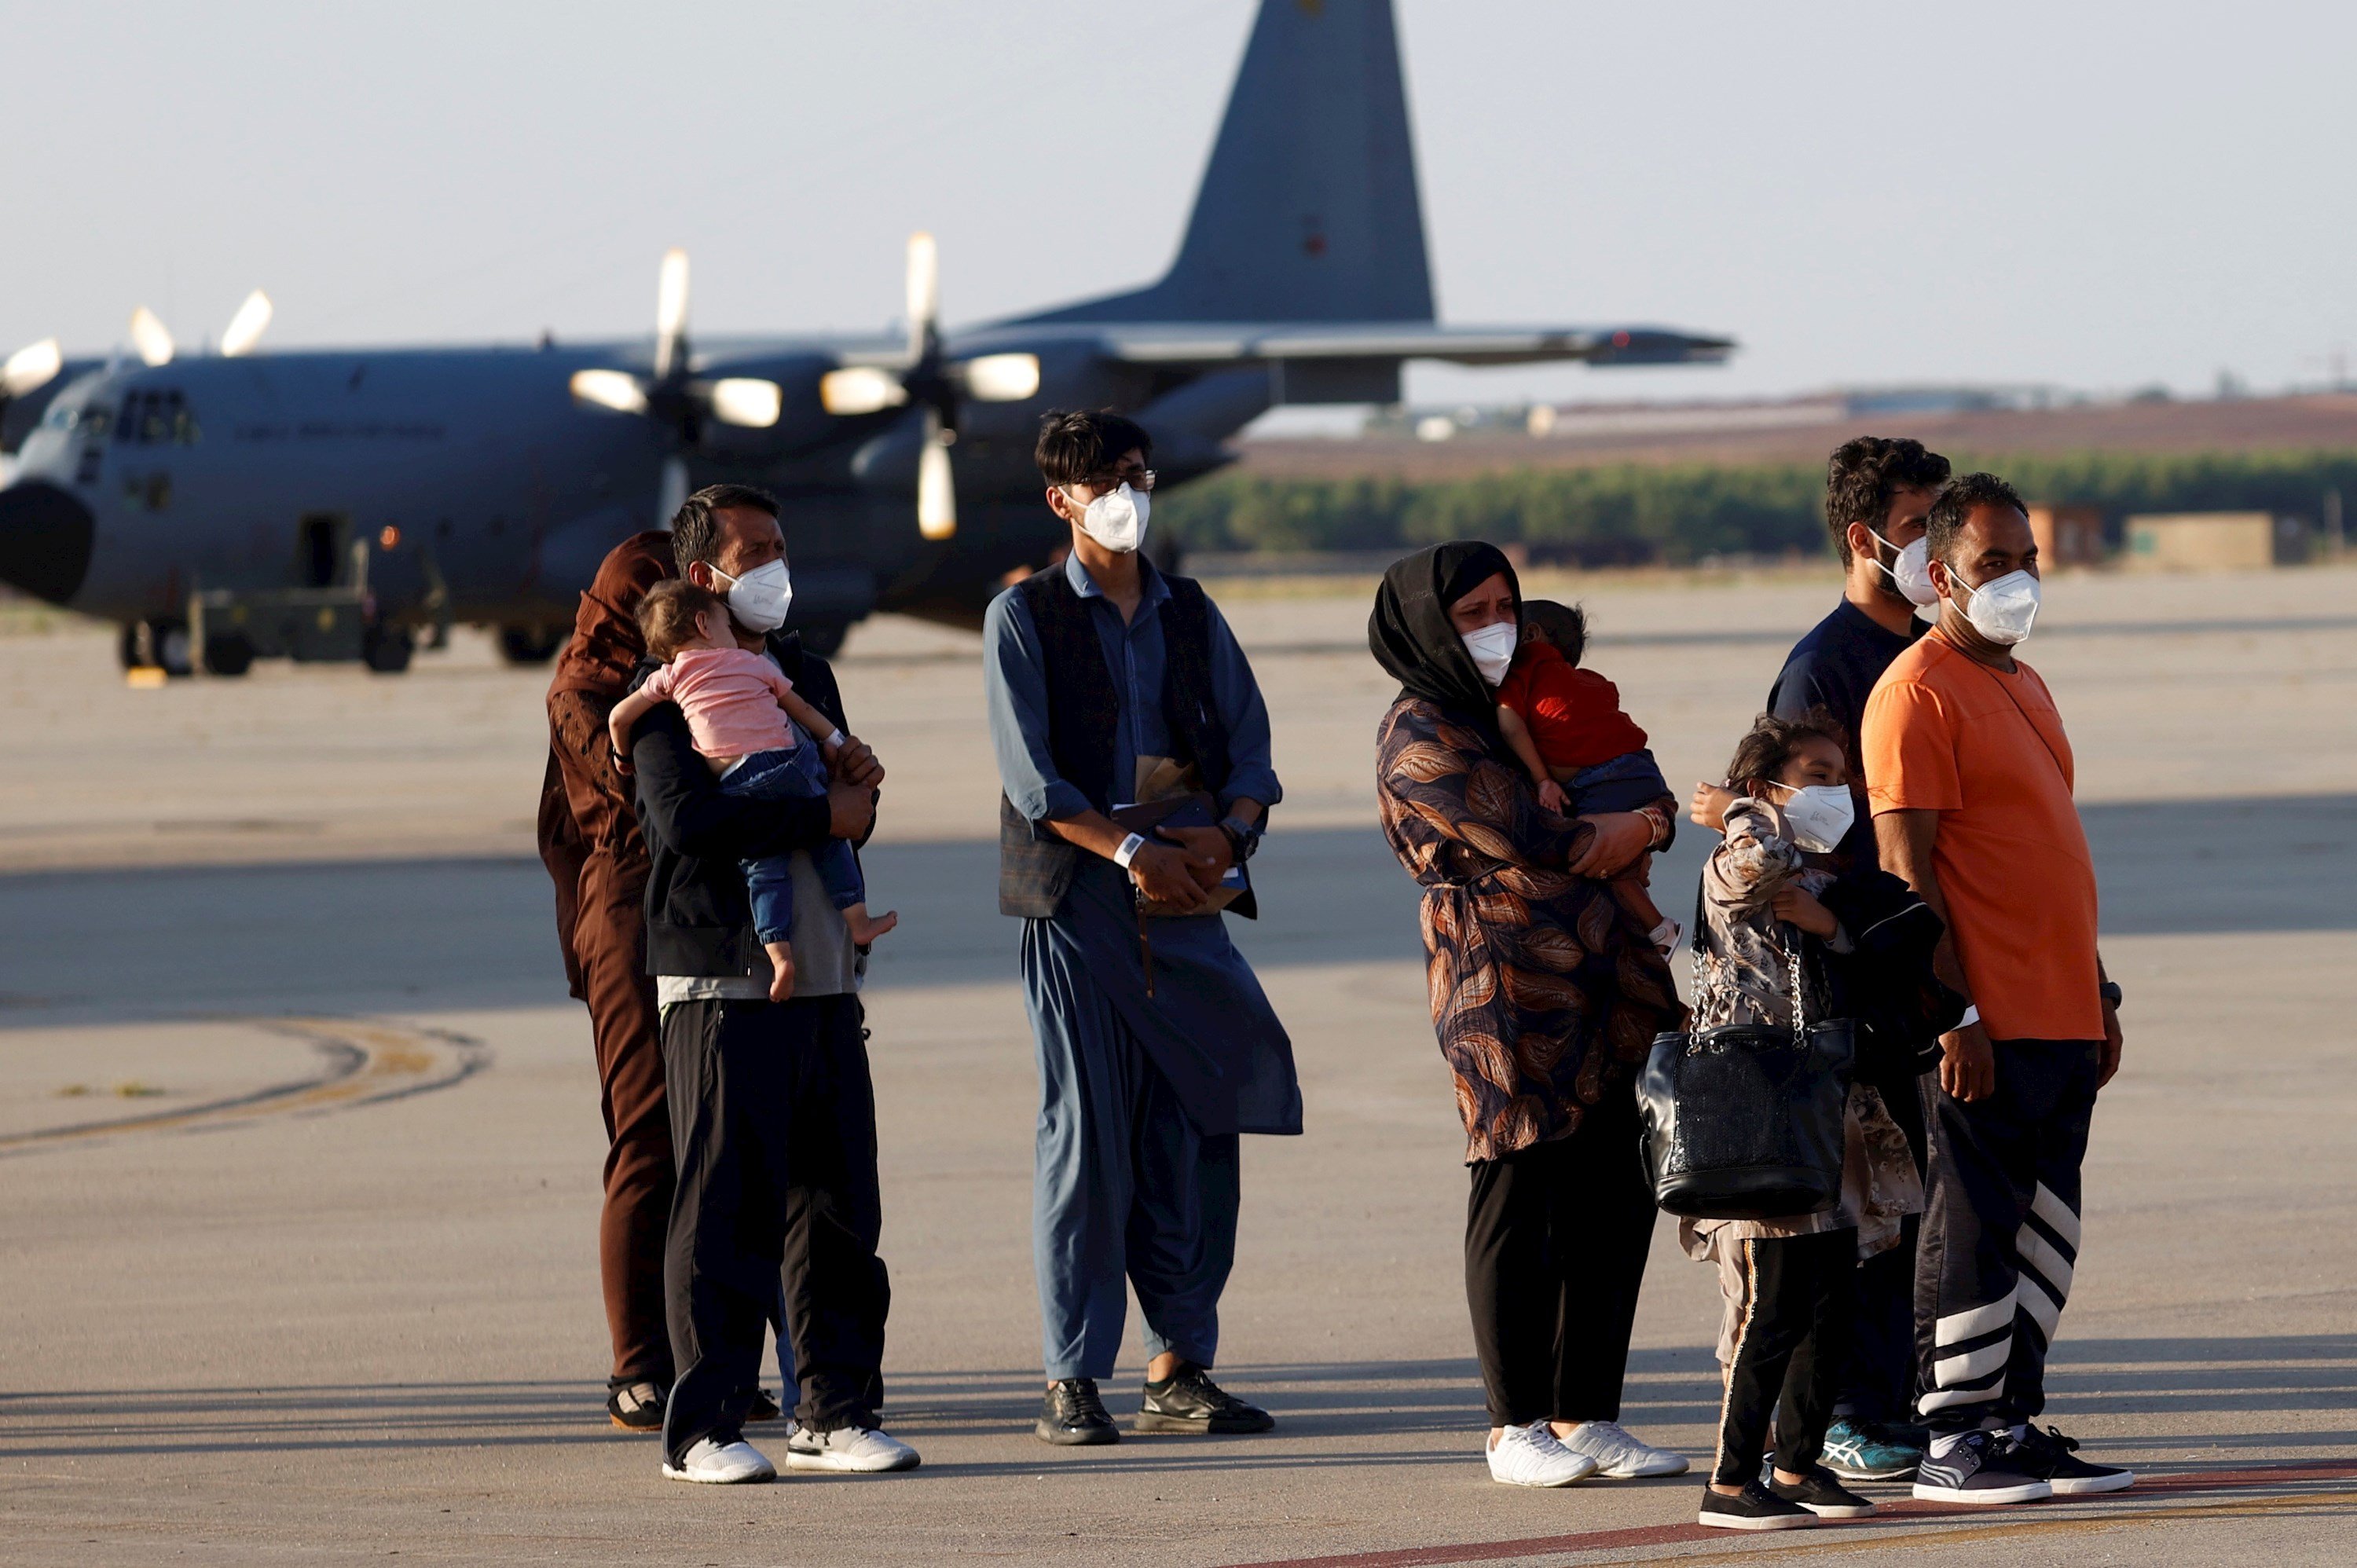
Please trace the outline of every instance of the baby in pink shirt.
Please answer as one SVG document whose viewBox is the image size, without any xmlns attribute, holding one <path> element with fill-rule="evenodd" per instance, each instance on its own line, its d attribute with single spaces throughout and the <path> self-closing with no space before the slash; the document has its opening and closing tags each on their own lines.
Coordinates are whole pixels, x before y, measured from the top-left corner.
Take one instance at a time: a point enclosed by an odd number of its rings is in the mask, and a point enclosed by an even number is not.
<svg viewBox="0 0 2357 1568">
<path fill-rule="evenodd" d="M 649 589 L 638 614 L 650 652 L 664 665 L 617 704 L 608 719 L 616 755 L 627 758 L 633 729 L 660 703 L 680 707 L 695 750 L 714 768 L 725 794 L 748 799 L 817 798 L 828 792 L 828 765 L 846 738 L 828 718 L 793 691 L 791 683 L 768 656 L 738 646 L 721 597 L 682 580 L 668 580 Z M 755 930 L 772 961 L 771 1001 L 783 1002 L 793 994 L 791 855 L 743 861 Z M 897 913 L 869 916 L 862 875 L 849 843 L 834 839 L 809 854 L 813 866 L 856 944 L 864 947 L 897 925 Z"/>
</svg>

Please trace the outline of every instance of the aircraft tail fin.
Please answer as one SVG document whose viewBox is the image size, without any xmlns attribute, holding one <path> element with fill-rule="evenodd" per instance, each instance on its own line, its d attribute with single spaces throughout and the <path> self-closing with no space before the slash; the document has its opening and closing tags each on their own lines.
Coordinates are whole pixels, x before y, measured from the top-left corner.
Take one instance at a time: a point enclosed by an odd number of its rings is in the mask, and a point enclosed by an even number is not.
<svg viewBox="0 0 2357 1568">
<path fill-rule="evenodd" d="M 1161 280 L 1140 290 L 1093 300 L 1029 318 L 1036 321 L 1229 322 L 1431 321 L 1435 316 L 1405 94 L 1391 0 L 1263 0 L 1177 258 Z"/>
</svg>

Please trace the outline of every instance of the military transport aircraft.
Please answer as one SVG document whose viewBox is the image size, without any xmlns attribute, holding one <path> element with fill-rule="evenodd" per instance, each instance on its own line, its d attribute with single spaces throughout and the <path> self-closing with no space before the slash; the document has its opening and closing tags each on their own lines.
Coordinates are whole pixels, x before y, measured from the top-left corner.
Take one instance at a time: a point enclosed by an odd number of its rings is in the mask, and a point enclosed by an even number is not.
<svg viewBox="0 0 2357 1568">
<path fill-rule="evenodd" d="M 1147 426 L 1164 484 L 1201 475 L 1232 459 L 1222 441 L 1274 405 L 1396 402 L 1402 361 L 1658 363 L 1723 360 L 1730 340 L 1642 326 L 1464 328 L 1437 325 L 1390 0 L 1263 0 L 1175 263 L 1154 285 L 1031 316 L 945 333 L 937 323 L 936 251 L 922 234 L 908 249 L 906 339 L 690 340 L 686 256 L 662 258 L 653 342 L 263 352 L 269 301 L 252 296 L 215 352 L 187 356 L 144 307 L 133 320 L 133 354 L 71 360 L 53 339 L 16 352 L 0 371 L 0 449 L 15 458 L 0 503 L 0 578 L 48 601 L 121 624 L 125 663 L 238 674 L 258 655 L 364 658 L 375 669 L 403 669 L 418 637 L 460 621 L 495 626 L 510 659 L 547 658 L 569 627 L 577 594 L 614 542 L 668 516 L 691 484 L 758 482 L 781 497 L 795 581 L 793 619 L 822 648 L 874 610 L 972 624 L 1011 569 L 1049 560 L 1064 529 L 1039 503 L 1030 439 L 1049 406 L 1111 406 Z"/>
</svg>

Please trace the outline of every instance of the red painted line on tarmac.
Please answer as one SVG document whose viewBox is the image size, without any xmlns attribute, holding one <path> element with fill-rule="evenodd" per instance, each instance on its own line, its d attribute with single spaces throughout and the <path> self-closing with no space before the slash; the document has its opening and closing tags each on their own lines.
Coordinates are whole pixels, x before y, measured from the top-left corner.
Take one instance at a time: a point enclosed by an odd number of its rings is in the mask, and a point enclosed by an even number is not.
<svg viewBox="0 0 2357 1568">
<path fill-rule="evenodd" d="M 1555 1536 L 1257 1562 L 1230 1568 L 1407 1568 L 1637 1547 L 1755 1539 L 1739 1532 L 1687 1523 L 1599 1530 Z M 2151 1497 L 2204 1493 L 2308 1481 L 2357 1478 L 2357 1461 L 2313 1461 L 2141 1478 L 2131 1489 L 2097 1498 L 2056 1498 L 2057 1502 L 2134 1501 Z M 1882 1504 L 1872 1520 L 1844 1522 L 1838 1529 L 1854 1531 L 1885 1520 L 1911 1521 L 1943 1518 L 2021 1516 L 2021 1507 L 1996 1508 L 1921 1502 L 1910 1498 Z"/>
</svg>

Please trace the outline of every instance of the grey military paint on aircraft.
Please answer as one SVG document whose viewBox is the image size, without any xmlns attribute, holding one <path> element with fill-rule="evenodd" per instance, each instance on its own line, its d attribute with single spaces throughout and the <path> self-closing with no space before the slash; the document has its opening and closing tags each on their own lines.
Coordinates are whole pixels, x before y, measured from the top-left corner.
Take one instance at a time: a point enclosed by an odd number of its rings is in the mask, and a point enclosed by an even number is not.
<svg viewBox="0 0 2357 1568">
<path fill-rule="evenodd" d="M 795 574 L 795 621 L 823 641 L 879 608 L 971 624 L 1010 568 L 1047 560 L 1065 531 L 1041 505 L 1029 450 L 1040 412 L 1053 406 L 1117 407 L 1150 429 L 1163 483 L 1185 481 L 1231 460 L 1222 442 L 1273 405 L 1395 401 L 1402 361 L 1656 363 L 1723 359 L 1728 340 L 1647 327 L 1448 328 L 1435 322 L 1411 136 L 1390 0 L 1263 0 L 1177 260 L 1147 287 L 909 343 L 821 339 L 559 345 L 517 348 L 313 350 L 174 359 L 164 364 L 77 360 L 0 408 L 0 448 L 15 453 L 15 478 L 0 494 L 0 577 L 48 600 L 132 627 L 176 625 L 196 589 L 261 592 L 328 581 L 359 550 L 374 613 L 392 628 L 439 616 L 509 628 L 512 653 L 541 652 L 612 544 L 659 518 L 667 489 L 728 479 L 761 484 L 780 496 Z M 945 426 L 954 478 L 955 532 L 926 538 L 915 507 L 920 456 Z M 963 376 L 977 358 L 1011 353 L 1037 358 L 1037 389 L 1011 401 L 981 402 Z M 821 381 L 845 367 L 873 367 L 897 388 L 893 405 L 847 415 L 826 411 Z M 706 391 L 720 377 L 775 384 L 775 423 L 749 427 L 716 418 Z M 644 404 L 627 413 L 576 395 L 577 371 L 626 371 Z"/>
</svg>

